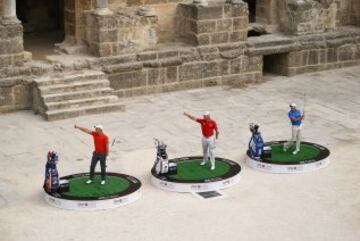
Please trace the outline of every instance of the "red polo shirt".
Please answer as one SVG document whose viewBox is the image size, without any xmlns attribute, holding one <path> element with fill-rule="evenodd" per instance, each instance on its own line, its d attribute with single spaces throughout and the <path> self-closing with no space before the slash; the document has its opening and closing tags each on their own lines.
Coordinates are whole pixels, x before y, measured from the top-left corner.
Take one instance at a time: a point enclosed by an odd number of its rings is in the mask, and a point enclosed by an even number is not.
<svg viewBox="0 0 360 241">
<path fill-rule="evenodd" d="M 101 153 L 102 154 L 107 155 L 108 153 L 107 144 L 108 146 L 108 136 L 106 134 L 102 133 L 103 134 L 98 134 L 97 132 L 93 132 L 91 133 L 92 135 L 94 140 L 95 152 Z"/>
<path fill-rule="evenodd" d="M 215 121 L 211 119 L 207 120 L 208 119 L 200 119 L 200 118 L 195 120 L 202 125 L 201 126 L 203 136 L 207 138 L 213 136 L 214 132 L 215 131 L 213 130 L 218 131 L 217 125 Z"/>
</svg>

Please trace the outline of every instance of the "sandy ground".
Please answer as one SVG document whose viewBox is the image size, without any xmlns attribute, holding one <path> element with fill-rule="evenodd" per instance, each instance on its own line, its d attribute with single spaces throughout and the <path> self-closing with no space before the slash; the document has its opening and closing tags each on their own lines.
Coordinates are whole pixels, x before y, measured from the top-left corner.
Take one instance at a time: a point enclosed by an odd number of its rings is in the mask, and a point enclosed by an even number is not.
<svg viewBox="0 0 360 241">
<path fill-rule="evenodd" d="M 360 130 L 360 66 L 345 69 L 298 76 L 292 78 L 265 76 L 265 83 L 242 89 L 224 89 L 217 87 L 126 99 L 127 112 L 88 116 L 54 122 L 46 122 L 29 111 L 0 115 L 0 241 L 35 241 L 120 240 L 125 241 L 216 240 L 277 241 L 281 240 L 304 241 L 360 240 Z M 90 127 L 97 123 L 102 123 L 110 137 L 117 140 L 111 152 L 108 170 L 134 175 L 143 182 L 141 199 L 130 205 L 107 211 L 86 212 L 61 210 L 47 205 L 43 198 L 42 187 L 45 158 L 48 147 L 60 152 L 59 172 L 63 175 L 87 171 L 92 148 L 92 138 L 73 128 L 74 123 Z M 154 160 L 155 152 L 152 138 L 157 137 L 167 142 L 170 157 L 201 154 L 199 126 L 184 117 L 183 110 L 200 116 L 207 109 L 219 125 L 221 134 L 217 150 L 217 155 L 238 161 L 242 167 L 241 181 L 236 185 L 223 191 L 226 198 L 203 201 L 190 194 L 171 193 L 156 189 L 149 182 L 149 172 Z M 302 103 L 303 92 L 307 92 L 306 117 L 303 131 L 305 140 L 325 145 L 331 150 L 330 165 L 318 171 L 304 174 L 280 175 L 258 172 L 246 166 L 243 159 L 249 137 L 248 122 L 258 122 L 265 140 L 278 140 L 288 138 L 291 132 L 287 118 L 288 103 L 292 101 Z"/>
</svg>

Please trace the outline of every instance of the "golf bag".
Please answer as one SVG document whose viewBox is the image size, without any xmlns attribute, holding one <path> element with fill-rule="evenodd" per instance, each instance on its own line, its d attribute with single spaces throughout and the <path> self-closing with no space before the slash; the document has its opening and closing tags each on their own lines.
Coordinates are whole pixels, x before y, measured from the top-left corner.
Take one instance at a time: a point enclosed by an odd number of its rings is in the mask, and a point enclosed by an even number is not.
<svg viewBox="0 0 360 241">
<path fill-rule="evenodd" d="M 50 193 L 56 192 L 59 187 L 59 176 L 57 168 L 58 156 L 56 152 L 54 151 L 49 151 L 47 155 L 47 162 L 45 166 L 45 176 L 44 187 L 47 192 L 52 192 Z"/>
<path fill-rule="evenodd" d="M 157 175 L 172 174 L 177 174 L 177 163 L 169 161 L 168 158 L 167 152 L 166 151 L 166 147 L 167 147 L 164 143 L 159 141 L 160 140 L 155 139 L 155 143 L 157 150 L 156 159 L 154 164 L 154 168 Z"/>
<path fill-rule="evenodd" d="M 262 137 L 261 136 L 260 132 L 254 132 L 249 142 L 249 151 L 251 155 L 251 157 L 256 158 L 261 158 L 263 154 L 264 150 L 264 142 Z"/>
</svg>

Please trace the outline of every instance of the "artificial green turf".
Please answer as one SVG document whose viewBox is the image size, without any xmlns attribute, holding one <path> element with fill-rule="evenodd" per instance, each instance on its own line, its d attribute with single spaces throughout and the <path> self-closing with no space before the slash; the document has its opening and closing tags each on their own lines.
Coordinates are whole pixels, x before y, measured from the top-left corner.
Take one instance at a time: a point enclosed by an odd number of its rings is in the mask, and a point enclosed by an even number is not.
<svg viewBox="0 0 360 241">
<path fill-rule="evenodd" d="M 215 170 L 210 170 L 210 164 L 204 165 L 205 166 L 200 166 L 200 162 L 203 160 L 197 160 L 193 160 L 180 162 L 177 165 L 177 174 L 175 175 L 170 175 L 171 178 L 179 180 L 199 180 L 217 177 L 221 176 L 227 173 L 230 169 L 230 165 L 224 162 L 220 161 L 216 161 L 215 164 Z"/>
<path fill-rule="evenodd" d="M 110 196 L 116 193 L 126 190 L 130 185 L 129 181 L 123 178 L 116 176 L 107 176 L 105 185 L 100 185 L 101 179 L 101 175 L 96 175 L 93 182 L 90 184 L 85 184 L 89 177 L 85 176 L 74 178 L 69 180 L 70 188 L 69 192 L 63 193 L 68 196 L 77 197 L 84 197 L 88 198 Z"/>
<path fill-rule="evenodd" d="M 300 152 L 295 155 L 294 156 L 292 152 L 295 150 L 295 144 L 290 147 L 285 153 L 283 150 L 283 144 L 273 144 L 275 145 L 271 145 L 272 151 L 272 156 L 269 160 L 273 163 L 283 164 L 286 163 L 288 164 L 293 163 L 295 164 L 305 160 L 309 160 L 313 159 L 317 156 L 319 155 L 320 151 L 319 149 L 311 145 L 305 144 L 301 144 L 300 148 Z"/>
</svg>

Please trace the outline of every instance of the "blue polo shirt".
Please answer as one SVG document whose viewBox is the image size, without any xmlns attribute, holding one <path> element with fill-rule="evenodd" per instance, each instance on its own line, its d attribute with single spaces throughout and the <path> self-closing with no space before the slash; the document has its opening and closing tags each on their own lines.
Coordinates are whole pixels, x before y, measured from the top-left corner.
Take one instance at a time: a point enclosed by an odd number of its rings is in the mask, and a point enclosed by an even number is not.
<svg viewBox="0 0 360 241">
<path fill-rule="evenodd" d="M 297 118 L 301 117 L 301 111 L 298 109 L 297 109 L 294 111 L 290 110 L 288 113 L 288 116 L 290 120 L 292 125 L 295 126 L 300 126 L 302 122 L 302 120 L 296 121 L 294 122 L 290 119 L 293 118 Z"/>
</svg>

